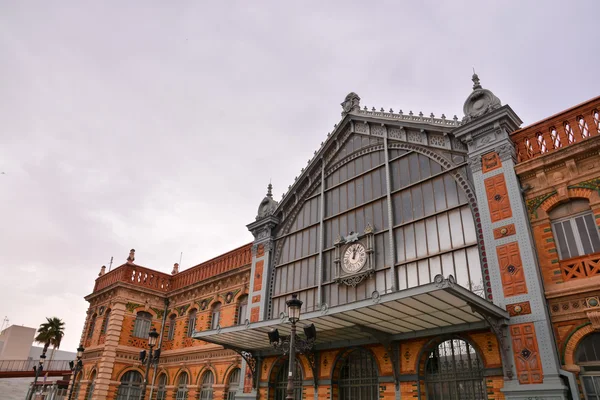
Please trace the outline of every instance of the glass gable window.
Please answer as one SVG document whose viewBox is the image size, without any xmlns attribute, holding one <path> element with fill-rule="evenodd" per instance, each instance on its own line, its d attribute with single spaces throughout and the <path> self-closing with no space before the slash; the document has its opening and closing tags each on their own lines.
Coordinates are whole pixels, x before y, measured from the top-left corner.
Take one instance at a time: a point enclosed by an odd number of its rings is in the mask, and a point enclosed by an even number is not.
<svg viewBox="0 0 600 400">
<path fill-rule="evenodd" d="M 138 312 L 137 315 L 134 326 L 133 335 L 134 337 L 143 338 L 147 339 L 150 331 L 152 318 L 151 314 L 147 312 Z"/>
</svg>

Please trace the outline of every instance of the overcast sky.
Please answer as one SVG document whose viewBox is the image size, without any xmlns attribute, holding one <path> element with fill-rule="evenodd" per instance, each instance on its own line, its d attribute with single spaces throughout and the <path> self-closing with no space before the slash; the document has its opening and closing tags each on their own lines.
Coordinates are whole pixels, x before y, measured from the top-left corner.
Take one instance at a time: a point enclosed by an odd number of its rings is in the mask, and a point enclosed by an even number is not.
<svg viewBox="0 0 600 400">
<path fill-rule="evenodd" d="M 83 297 L 91 292 L 101 265 L 124 263 L 130 248 L 136 248 L 136 263 L 168 273 L 183 251 L 183 269 L 253 240 L 245 225 L 252 222 L 271 178 L 277 200 L 340 119 L 341 102 L 350 90 L 360 94 L 364 106 L 462 117 L 462 105 L 471 90 L 472 67 L 476 68 L 482 83 L 516 111 L 526 125 L 600 94 L 598 2 L 512 1 L 483 2 L 343 1 L 206 2 L 196 1 L 0 1 L 0 173 L 0 250 L 0 318 L 9 317 L 10 323 L 36 327 L 49 315 L 65 319 L 68 328 L 61 350 L 76 350 L 88 306 Z"/>
</svg>

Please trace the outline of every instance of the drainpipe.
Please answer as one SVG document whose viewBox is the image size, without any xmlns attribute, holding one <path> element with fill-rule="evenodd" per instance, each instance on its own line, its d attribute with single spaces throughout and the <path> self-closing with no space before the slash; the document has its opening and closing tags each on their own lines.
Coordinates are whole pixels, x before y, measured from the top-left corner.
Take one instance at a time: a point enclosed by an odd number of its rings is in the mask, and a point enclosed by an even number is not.
<svg viewBox="0 0 600 400">
<path fill-rule="evenodd" d="M 165 306 L 163 316 L 161 327 L 161 331 L 157 348 L 161 349 L 162 345 L 164 330 L 167 317 L 168 308 L 169 304 L 169 299 L 165 298 L 164 302 Z M 156 378 L 156 374 L 158 366 L 158 362 L 155 362 L 153 368 L 153 374 L 151 386 L 150 390 L 149 399 L 152 399 Z"/>
</svg>

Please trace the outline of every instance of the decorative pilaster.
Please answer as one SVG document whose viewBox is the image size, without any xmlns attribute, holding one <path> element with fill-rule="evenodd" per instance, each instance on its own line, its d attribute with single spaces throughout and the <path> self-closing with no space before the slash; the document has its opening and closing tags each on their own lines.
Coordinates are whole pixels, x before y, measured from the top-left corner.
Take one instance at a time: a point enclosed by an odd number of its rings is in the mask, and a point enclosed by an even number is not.
<svg viewBox="0 0 600 400">
<path fill-rule="evenodd" d="M 97 376 L 92 400 L 100 400 L 108 398 L 110 382 L 116 356 L 116 351 L 119 341 L 123 321 L 126 310 L 125 303 L 116 303 L 111 306 L 111 310 L 109 322 L 106 330 L 106 334 L 104 346 L 104 350 L 101 358 L 98 364 Z"/>
<path fill-rule="evenodd" d="M 520 310 L 526 309 L 531 312 L 512 314 L 508 324 L 506 343 L 507 356 L 513 359 L 504 366 L 505 380 L 503 391 L 507 399 L 525 399 L 529 398 L 566 399 L 566 389 L 559 376 L 560 365 L 555 350 L 545 299 L 541 275 L 536 260 L 535 248 L 528 224 L 528 213 L 524 203 L 518 178 L 514 171 L 515 163 L 515 149 L 508 135 L 521 125 L 521 120 L 508 105 L 502 106 L 499 99 L 490 91 L 482 88 L 478 76 L 473 75 L 473 91 L 465 103 L 463 125 L 454 131 L 455 136 L 467 144 L 470 168 L 472 173 L 476 194 L 479 200 L 481 220 L 486 248 L 480 250 L 486 252 L 488 262 L 483 269 L 488 269 L 492 287 L 494 303 L 503 308 L 517 303 Z"/>
</svg>

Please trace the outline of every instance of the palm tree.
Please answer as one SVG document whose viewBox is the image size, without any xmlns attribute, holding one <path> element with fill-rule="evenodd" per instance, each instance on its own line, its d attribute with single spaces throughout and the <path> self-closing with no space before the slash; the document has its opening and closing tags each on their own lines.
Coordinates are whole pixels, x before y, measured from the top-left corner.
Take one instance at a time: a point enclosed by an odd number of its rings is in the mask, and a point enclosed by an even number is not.
<svg viewBox="0 0 600 400">
<path fill-rule="evenodd" d="M 43 350 L 44 356 L 51 344 L 53 348 L 49 362 L 48 367 L 53 358 L 55 350 L 60 347 L 61 342 L 64 335 L 64 331 L 65 323 L 60 319 L 56 317 L 50 318 L 46 317 L 47 322 L 41 324 L 37 332 L 37 336 L 35 337 L 35 341 L 44 345 Z"/>
</svg>

